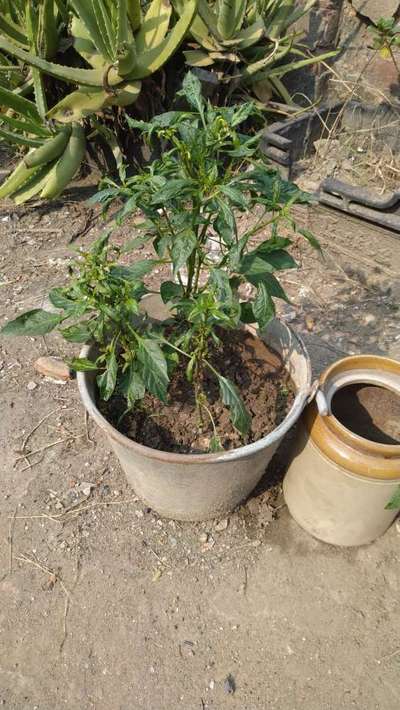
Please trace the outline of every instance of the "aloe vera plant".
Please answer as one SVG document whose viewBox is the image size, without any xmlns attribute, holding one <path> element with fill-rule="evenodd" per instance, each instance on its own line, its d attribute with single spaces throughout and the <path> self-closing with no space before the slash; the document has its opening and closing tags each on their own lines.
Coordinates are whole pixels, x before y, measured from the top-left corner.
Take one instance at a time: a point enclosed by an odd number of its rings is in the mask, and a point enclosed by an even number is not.
<svg viewBox="0 0 400 710">
<path fill-rule="evenodd" d="M 210 373 L 219 387 L 221 401 L 230 409 L 232 423 L 245 441 L 249 434 L 251 419 L 236 385 L 213 363 L 212 354 L 232 332 L 247 322 L 257 323 L 262 330 L 275 314 L 275 299 L 288 299 L 277 277 L 282 270 L 294 268 L 296 263 L 288 251 L 292 240 L 281 232 L 281 225 L 304 236 L 316 249 L 319 243 L 307 230 L 298 229 L 291 215 L 292 204 L 310 201 L 309 196 L 271 170 L 260 156 L 258 135 L 249 136 L 240 132 L 241 125 L 257 111 L 252 103 L 226 108 L 214 108 L 203 100 L 198 79 L 189 73 L 184 80 L 182 93 L 188 104 L 188 110 L 164 113 L 147 122 L 130 119 L 131 127 L 142 132 L 147 141 L 160 140 L 164 146 L 162 157 L 121 182 L 106 178 L 95 198 L 106 212 L 116 201 L 123 202 L 115 219 L 120 223 L 132 212 L 139 212 L 144 216 L 134 238 L 120 247 L 114 246 L 108 232 L 89 251 L 80 253 L 67 286 L 52 292 L 49 298 L 60 314 L 36 310 L 23 314 L 3 328 L 3 333 L 26 335 L 42 334 L 57 328 L 66 339 L 73 342 L 97 341 L 99 354 L 94 362 L 75 359 L 72 364 L 75 369 L 95 369 L 101 398 L 106 401 L 115 393 L 125 396 L 127 410 L 139 405 L 147 391 L 166 402 L 171 375 L 176 367 L 183 369 L 193 389 L 201 427 L 211 427 L 210 449 L 219 449 L 220 440 L 203 385 L 205 372 Z M 152 328 L 139 314 L 139 301 L 149 290 L 142 280 L 159 266 L 168 266 L 170 271 L 156 291 L 170 308 L 171 316 L 166 323 Z M 141 245 L 153 246 L 154 254 L 151 258 L 127 261 L 131 252 Z M 240 232 L 237 214 L 256 213 L 251 224 Z M 253 295 L 244 302 L 240 295 L 242 284 L 252 287 Z M 251 243 L 256 234 L 262 237 L 257 246 Z"/>
<path fill-rule="evenodd" d="M 299 7 L 296 0 L 217 0 L 213 3 L 206 0 L 199 0 L 198 12 L 191 26 L 190 33 L 195 43 L 185 51 L 187 65 L 198 67 L 209 67 L 216 72 L 220 81 L 233 87 L 240 86 L 249 89 L 264 102 L 266 97 L 276 94 L 287 103 L 291 103 L 291 98 L 281 79 L 288 73 L 331 56 L 336 52 L 330 52 L 318 57 L 307 56 L 303 47 L 297 42 L 299 34 L 293 29 L 293 25 L 303 16 L 309 12 L 317 0 L 309 0 Z M 181 0 L 177 0 L 179 7 L 184 4 Z M 284 60 L 290 54 L 290 62 Z"/>
<path fill-rule="evenodd" d="M 79 168 L 85 153 L 85 139 L 83 120 L 92 120 L 92 138 L 97 129 L 96 114 L 114 106 L 123 107 L 133 104 L 139 96 L 142 80 L 158 70 L 176 50 L 188 30 L 196 9 L 197 0 L 188 0 L 172 27 L 172 6 L 168 0 L 153 0 L 144 15 L 139 0 L 72 0 L 65 2 L 20 0 L 16 3 L 0 0 L 0 50 L 7 56 L 30 67 L 30 77 L 24 92 L 30 94 L 29 100 L 16 106 L 13 93 L 20 95 L 18 90 L 2 92 L 3 111 L 0 115 L 0 139 L 39 150 L 28 154 L 0 189 L 0 196 L 16 196 L 18 203 L 36 196 L 49 199 L 56 197 L 63 191 Z M 58 59 L 59 33 L 68 29 L 78 63 L 87 66 L 67 66 L 51 60 Z M 65 84 L 65 97 L 50 107 L 44 84 L 45 74 L 60 80 Z M 108 139 L 115 148 L 115 137 L 108 131 Z M 70 92 L 70 85 L 79 85 Z"/>
</svg>

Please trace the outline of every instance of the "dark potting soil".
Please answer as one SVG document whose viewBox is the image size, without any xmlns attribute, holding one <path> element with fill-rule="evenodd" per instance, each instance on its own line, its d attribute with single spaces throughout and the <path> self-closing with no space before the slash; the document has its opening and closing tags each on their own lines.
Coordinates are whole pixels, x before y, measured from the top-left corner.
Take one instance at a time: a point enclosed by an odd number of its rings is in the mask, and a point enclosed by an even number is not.
<svg viewBox="0 0 400 710">
<path fill-rule="evenodd" d="M 222 447 L 226 449 L 232 449 L 256 441 L 275 429 L 284 419 L 295 398 L 294 386 L 279 356 L 265 345 L 261 340 L 245 332 L 232 332 L 221 347 L 210 352 L 209 361 L 224 376 L 232 380 L 237 387 L 252 419 L 251 429 L 247 437 L 242 437 L 231 424 L 229 408 L 222 403 L 216 378 L 211 372 L 205 372 L 203 390 L 207 398 L 207 405 L 213 417 Z M 169 390 L 169 404 L 164 404 L 154 397 L 147 394 L 139 406 L 121 418 L 126 406 L 125 399 L 114 396 L 108 403 L 99 401 L 98 405 L 103 414 L 120 432 L 139 443 L 152 448 L 168 452 L 185 453 L 208 453 L 213 430 L 210 420 L 205 411 L 203 425 L 199 420 L 199 415 L 195 405 L 193 386 L 186 379 L 184 367 L 178 367 L 172 375 Z"/>
<path fill-rule="evenodd" d="M 363 384 L 352 384 L 337 391 L 332 400 L 331 409 L 334 416 L 339 420 L 341 424 L 354 433 L 376 443 L 396 445 L 400 443 L 400 397 L 392 391 L 380 386 Z"/>
</svg>

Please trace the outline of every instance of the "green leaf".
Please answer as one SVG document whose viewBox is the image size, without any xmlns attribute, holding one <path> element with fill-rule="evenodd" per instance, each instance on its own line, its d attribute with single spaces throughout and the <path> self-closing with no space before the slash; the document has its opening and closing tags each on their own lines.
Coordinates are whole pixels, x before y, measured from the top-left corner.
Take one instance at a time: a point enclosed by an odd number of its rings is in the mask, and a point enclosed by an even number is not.
<svg viewBox="0 0 400 710">
<path fill-rule="evenodd" d="M 218 300 L 223 304 L 221 305 L 231 305 L 233 296 L 230 282 L 229 277 L 227 273 L 221 269 L 214 268 L 211 272 L 209 278 L 209 286 L 214 287 Z"/>
<path fill-rule="evenodd" d="M 240 305 L 240 321 L 247 324 L 256 322 L 256 318 L 253 311 L 253 304 L 250 302 L 242 302 Z"/>
<path fill-rule="evenodd" d="M 253 303 L 253 313 L 260 328 L 263 329 L 274 316 L 275 314 L 275 308 L 274 303 L 263 281 L 259 283 L 256 297 Z"/>
<path fill-rule="evenodd" d="M 189 105 L 195 109 L 200 114 L 204 121 L 204 100 L 202 96 L 202 90 L 201 83 L 196 75 L 192 72 L 188 72 L 185 76 L 182 85 L 182 90 L 178 92 L 178 94 L 185 97 Z"/>
<path fill-rule="evenodd" d="M 35 336 L 44 335 L 50 332 L 61 322 L 62 318 L 60 315 L 48 312 L 41 309 L 34 309 L 19 316 L 2 327 L 1 334 L 8 335 L 18 336 L 22 335 L 27 336 Z"/>
<path fill-rule="evenodd" d="M 193 181 L 191 180 L 180 178 L 170 180 L 156 193 L 151 202 L 152 205 L 163 205 L 170 200 L 177 198 L 180 198 L 193 187 Z"/>
<path fill-rule="evenodd" d="M 400 486 L 399 486 L 388 503 L 385 507 L 385 509 L 393 510 L 400 509 Z"/>
<path fill-rule="evenodd" d="M 134 406 L 135 402 L 143 398 L 145 394 L 145 386 L 142 378 L 137 369 L 137 363 L 131 362 L 121 378 L 120 387 L 122 392 L 126 398 L 130 409 Z"/>
<path fill-rule="evenodd" d="M 122 265 L 118 265 L 111 267 L 110 272 L 113 278 L 125 281 L 135 281 L 140 279 L 152 271 L 158 261 L 154 259 L 147 259 L 143 260 L 140 260 L 128 266 Z"/>
<path fill-rule="evenodd" d="M 267 253 L 257 249 L 243 256 L 239 266 L 239 271 L 247 276 L 248 280 L 253 282 L 250 277 L 258 277 L 258 280 L 264 274 L 273 272 L 277 270 L 296 268 L 297 265 L 293 258 L 285 251 L 280 249 Z"/>
<path fill-rule="evenodd" d="M 99 369 L 96 364 L 96 363 L 86 358 L 75 358 L 68 363 L 72 370 L 79 372 L 94 371 Z"/>
<path fill-rule="evenodd" d="M 92 334 L 85 322 L 80 324 L 76 324 L 60 330 L 61 335 L 69 342 L 86 343 L 92 338 Z"/>
<path fill-rule="evenodd" d="M 188 230 L 175 236 L 171 250 L 171 255 L 173 263 L 173 267 L 174 275 L 178 272 L 181 267 L 185 265 L 195 248 L 197 243 L 196 237 L 193 232 Z"/>
<path fill-rule="evenodd" d="M 147 243 L 152 237 L 152 235 L 145 234 L 145 235 L 137 237 L 133 239 L 129 240 L 121 247 L 121 253 L 128 253 L 134 250 Z"/>
<path fill-rule="evenodd" d="M 218 380 L 222 399 L 224 404 L 230 408 L 231 418 L 232 423 L 237 430 L 243 435 L 248 434 L 251 424 L 251 418 L 245 407 L 243 402 L 236 387 L 230 380 L 217 373 Z"/>
<path fill-rule="evenodd" d="M 56 308 L 66 310 L 70 310 L 76 308 L 76 302 L 67 297 L 65 294 L 66 289 L 58 287 L 52 289 L 49 293 L 49 300 L 52 305 Z"/>
<path fill-rule="evenodd" d="M 138 337 L 138 357 L 142 365 L 142 369 L 141 374 L 147 390 L 164 402 L 167 400 L 167 389 L 169 381 L 166 359 L 159 345 L 155 340 Z"/>
<path fill-rule="evenodd" d="M 276 278 L 276 277 L 269 273 L 266 273 L 261 275 L 248 277 L 249 282 L 256 286 L 263 282 L 268 292 L 271 296 L 275 298 L 279 298 L 289 303 L 290 301 L 282 286 Z"/>
<path fill-rule="evenodd" d="M 232 187 L 228 185 L 221 185 L 220 189 L 231 201 L 234 204 L 238 207 L 244 210 L 247 210 L 249 206 L 248 200 L 244 194 L 238 189 Z"/>
<path fill-rule="evenodd" d="M 166 281 L 161 284 L 160 289 L 160 294 L 162 299 L 165 304 L 173 300 L 182 296 L 183 290 L 180 284 L 170 281 Z"/>
<path fill-rule="evenodd" d="M 106 368 L 103 373 L 97 376 L 97 383 L 99 390 L 101 399 L 105 401 L 109 400 L 113 393 L 114 392 L 117 380 L 118 369 L 118 365 L 116 357 L 115 350 L 113 350 L 108 356 L 106 360 Z"/>
<path fill-rule="evenodd" d="M 305 237 L 313 248 L 321 252 L 322 252 L 321 244 L 320 243 L 313 233 L 306 229 L 302 228 L 297 228 L 297 230 L 301 235 Z"/>
</svg>

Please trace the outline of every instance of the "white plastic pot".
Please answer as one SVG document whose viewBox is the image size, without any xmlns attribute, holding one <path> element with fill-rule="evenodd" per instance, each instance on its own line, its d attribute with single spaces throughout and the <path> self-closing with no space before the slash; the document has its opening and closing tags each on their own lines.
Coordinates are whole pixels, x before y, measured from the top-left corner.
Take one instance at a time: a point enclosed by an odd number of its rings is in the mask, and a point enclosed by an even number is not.
<svg viewBox="0 0 400 710">
<path fill-rule="evenodd" d="M 335 545 L 350 546 L 370 543 L 385 532 L 397 515 L 397 511 L 385 508 L 400 484 L 400 445 L 375 442 L 360 436 L 344 426 L 332 413 L 331 405 L 334 394 L 344 387 L 354 384 L 377 385 L 400 395 L 400 363 L 383 357 L 365 355 L 345 358 L 335 363 L 323 373 L 316 399 L 307 408 L 301 417 L 296 453 L 285 477 L 283 487 L 285 499 L 291 514 L 300 526 L 316 538 Z"/>
<path fill-rule="evenodd" d="M 311 367 L 309 357 L 301 340 L 284 324 L 278 320 L 273 320 L 262 334 L 263 341 L 280 355 L 296 387 L 297 392 L 293 405 L 283 422 L 271 433 L 254 443 L 229 451 L 205 454 L 180 454 L 164 452 L 141 445 L 121 434 L 102 416 L 96 405 L 96 387 L 93 372 L 78 373 L 77 377 L 80 394 L 85 408 L 106 435 L 119 460 L 129 482 L 142 500 L 161 515 L 179 520 L 205 520 L 228 513 L 247 497 L 263 475 L 267 466 L 283 437 L 299 418 L 309 396 L 311 387 Z M 91 346 L 86 346 L 81 353 L 81 357 L 91 357 Z"/>
</svg>

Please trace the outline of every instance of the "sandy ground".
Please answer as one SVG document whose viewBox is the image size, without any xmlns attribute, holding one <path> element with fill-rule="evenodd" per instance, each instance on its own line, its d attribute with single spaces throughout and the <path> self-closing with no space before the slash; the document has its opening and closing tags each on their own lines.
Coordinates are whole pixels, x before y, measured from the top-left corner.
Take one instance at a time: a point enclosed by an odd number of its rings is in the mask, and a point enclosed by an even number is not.
<svg viewBox="0 0 400 710">
<path fill-rule="evenodd" d="M 54 335 L 45 338 L 0 341 L 0 455 L 0 704 L 11 710 L 168 710 L 226 710 L 396 710 L 400 705 L 399 525 L 393 527 L 373 545 L 357 549 L 337 549 L 308 537 L 291 519 L 267 472 L 255 494 L 226 520 L 192 525 L 163 520 L 141 503 L 126 483 L 117 461 L 93 423 L 86 423 L 74 381 L 62 386 L 41 378 L 32 367 L 39 354 L 66 355 L 72 351 Z M 400 356 L 398 303 L 400 294 L 400 237 L 319 208 L 309 213 L 301 210 L 297 217 L 323 240 L 325 262 L 305 248 L 296 251 L 302 268 L 285 276 L 294 304 L 285 307 L 282 316 L 303 335 L 310 349 L 315 374 L 343 353 L 372 351 Z M 0 265 L 1 323 L 25 309 L 40 305 L 49 288 L 64 279 L 70 252 L 69 239 L 90 225 L 90 214 L 82 201 L 73 197 L 48 209 L 16 208 L 9 202 L 0 207 Z M 284 472 L 289 446 L 285 443 L 273 469 L 275 478 Z M 96 225 L 75 243 L 86 243 L 99 232 Z"/>
</svg>

